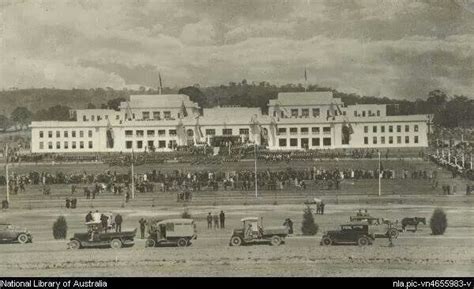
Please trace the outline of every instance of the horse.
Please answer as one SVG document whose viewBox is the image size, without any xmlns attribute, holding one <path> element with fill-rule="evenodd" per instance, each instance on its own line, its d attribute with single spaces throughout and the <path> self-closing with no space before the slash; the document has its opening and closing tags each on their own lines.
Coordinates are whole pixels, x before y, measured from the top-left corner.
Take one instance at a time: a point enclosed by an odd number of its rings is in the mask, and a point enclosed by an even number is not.
<svg viewBox="0 0 474 289">
<path fill-rule="evenodd" d="M 422 224 L 426 225 L 426 218 L 422 217 L 415 217 L 411 218 L 403 218 L 401 223 L 402 225 L 402 230 L 405 230 L 406 226 L 410 225 L 415 227 L 414 231 L 417 231 L 417 227 L 419 223 L 424 223 Z"/>
</svg>

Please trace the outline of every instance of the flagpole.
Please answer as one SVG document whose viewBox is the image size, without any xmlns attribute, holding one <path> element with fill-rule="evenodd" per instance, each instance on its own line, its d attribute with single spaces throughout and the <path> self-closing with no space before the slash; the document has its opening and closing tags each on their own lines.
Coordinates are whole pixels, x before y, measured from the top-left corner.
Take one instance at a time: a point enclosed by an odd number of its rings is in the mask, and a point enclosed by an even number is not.
<svg viewBox="0 0 474 289">
<path fill-rule="evenodd" d="M 378 191 L 378 195 L 381 196 L 381 154 L 379 150 L 378 154 L 379 160 L 379 176 Z"/>
<path fill-rule="evenodd" d="M 133 200 L 135 197 L 135 189 L 134 172 L 134 160 L 135 162 L 134 156 L 134 152 L 132 147 L 132 154 L 131 171 L 131 175 L 132 173 L 131 180 L 132 189 L 131 187 L 132 197 Z"/>
<path fill-rule="evenodd" d="M 9 204 L 10 201 L 9 190 L 9 180 L 8 163 L 9 165 L 8 158 L 8 142 L 6 145 L 6 149 L 5 153 L 6 159 L 5 169 L 6 177 L 6 200 Z"/>
<path fill-rule="evenodd" d="M 257 187 L 258 189 L 257 181 L 258 183 L 257 176 L 257 144 L 255 140 L 254 150 L 255 164 L 255 195 L 257 199 L 258 197 L 258 192 Z"/>
</svg>

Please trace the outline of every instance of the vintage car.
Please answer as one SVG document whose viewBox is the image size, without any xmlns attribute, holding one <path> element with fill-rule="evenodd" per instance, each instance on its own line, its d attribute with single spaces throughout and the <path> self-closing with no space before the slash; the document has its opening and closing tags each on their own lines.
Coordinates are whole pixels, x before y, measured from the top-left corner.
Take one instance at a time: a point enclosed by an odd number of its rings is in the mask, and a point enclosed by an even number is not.
<svg viewBox="0 0 474 289">
<path fill-rule="evenodd" d="M 177 246 L 181 247 L 190 246 L 193 240 L 197 239 L 197 234 L 196 225 L 192 219 L 182 219 L 169 219 L 156 222 L 151 224 L 148 237 L 145 245 L 146 247 L 169 246 Z"/>
<path fill-rule="evenodd" d="M 132 231 L 116 232 L 112 232 L 98 231 L 93 233 L 91 229 L 89 232 L 83 233 L 75 233 L 68 244 L 69 249 L 92 248 L 101 248 L 108 247 L 112 248 L 117 249 L 124 247 L 130 247 L 134 245 L 134 238 L 138 229 Z"/>
<path fill-rule="evenodd" d="M 369 225 L 369 233 L 374 235 L 374 237 L 379 238 L 397 238 L 399 234 L 402 230 L 399 226 L 397 221 L 395 222 L 382 218 L 373 217 L 365 213 L 355 215 L 350 217 L 350 222 L 361 223 L 365 223 Z"/>
<path fill-rule="evenodd" d="M 11 224 L 1 223 L 0 224 L 0 243 L 21 243 L 19 244 L 31 243 L 33 238 L 30 232 L 24 228 L 17 227 Z"/>
<path fill-rule="evenodd" d="M 369 225 L 365 223 L 352 223 L 341 225 L 339 230 L 334 230 L 325 232 L 321 240 L 320 245 L 329 246 L 327 245 L 348 244 L 356 244 L 360 246 L 372 245 L 372 244 L 375 239 L 373 235 L 369 233 Z"/>
<path fill-rule="evenodd" d="M 234 229 L 230 241 L 230 246 L 239 246 L 245 244 L 267 243 L 272 245 L 277 246 L 284 243 L 285 239 L 288 235 L 288 227 L 286 226 L 271 227 L 263 228 L 262 224 L 262 220 L 256 217 L 249 217 L 241 219 L 242 227 L 238 229 Z"/>
</svg>

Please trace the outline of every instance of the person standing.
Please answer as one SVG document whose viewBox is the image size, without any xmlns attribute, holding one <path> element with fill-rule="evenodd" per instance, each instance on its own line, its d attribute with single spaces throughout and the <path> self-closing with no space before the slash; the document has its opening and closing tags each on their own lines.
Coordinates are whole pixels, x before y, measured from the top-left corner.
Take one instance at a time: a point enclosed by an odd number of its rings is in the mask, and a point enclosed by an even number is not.
<svg viewBox="0 0 474 289">
<path fill-rule="evenodd" d="M 217 214 L 216 213 L 213 217 L 214 225 L 214 229 L 218 229 L 219 227 L 219 218 Z"/>
<path fill-rule="evenodd" d="M 145 230 L 147 222 L 146 221 L 144 218 L 141 218 L 139 221 L 140 227 L 141 239 L 144 239 L 145 237 Z"/>
<path fill-rule="evenodd" d="M 209 212 L 207 218 L 208 229 L 212 229 L 212 219 L 213 221 L 212 217 L 211 212 Z"/>
<path fill-rule="evenodd" d="M 225 214 L 222 209 L 219 215 L 220 223 L 220 228 L 223 229 L 225 228 Z"/>
<path fill-rule="evenodd" d="M 101 224 L 102 228 L 103 229 L 105 233 L 107 233 L 108 227 L 108 219 L 109 217 L 103 214 L 102 213 L 100 220 L 101 220 Z"/>
<path fill-rule="evenodd" d="M 87 214 L 85 218 L 85 222 L 88 223 L 92 221 L 93 219 L 92 215 L 92 211 L 88 211 L 90 212 Z"/>
<path fill-rule="evenodd" d="M 121 215 L 119 214 L 117 214 L 115 218 L 115 228 L 116 232 L 121 232 L 121 225 L 123 221 L 123 219 Z"/>
<path fill-rule="evenodd" d="M 97 209 L 96 212 L 92 214 L 92 220 L 96 223 L 100 223 L 101 221 L 101 215 Z"/>
<path fill-rule="evenodd" d="M 324 215 L 325 202 L 324 204 L 323 200 L 320 205 L 320 214 L 323 215 Z"/>
</svg>

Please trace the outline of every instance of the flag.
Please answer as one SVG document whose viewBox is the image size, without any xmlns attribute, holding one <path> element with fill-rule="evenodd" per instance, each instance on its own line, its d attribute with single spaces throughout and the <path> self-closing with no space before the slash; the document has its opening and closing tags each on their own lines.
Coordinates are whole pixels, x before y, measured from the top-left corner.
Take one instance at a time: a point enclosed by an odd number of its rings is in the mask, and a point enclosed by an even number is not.
<svg viewBox="0 0 474 289">
<path fill-rule="evenodd" d="M 334 121 L 335 119 L 335 110 L 334 105 L 335 104 L 331 103 L 328 111 L 327 118 L 325 119 L 330 120 L 328 119 L 332 117 Z"/>
<path fill-rule="evenodd" d="M 257 119 L 257 117 L 258 116 L 254 115 L 251 120 L 250 125 L 250 133 L 255 136 L 260 134 L 261 129 L 260 128 L 260 124 Z"/>
<path fill-rule="evenodd" d="M 107 148 L 113 148 L 114 146 L 114 135 L 112 127 L 109 120 L 108 121 L 108 122 L 106 134 L 107 140 L 106 145 L 107 143 Z"/>
<path fill-rule="evenodd" d="M 272 116 L 270 126 L 270 132 L 273 146 L 274 145 L 276 144 L 276 136 L 278 129 L 277 123 L 276 122 L 274 118 Z"/>
<path fill-rule="evenodd" d="M 195 131 L 195 140 L 196 142 L 200 142 L 202 140 L 203 136 L 203 134 L 201 128 L 199 124 L 199 117 L 196 118 Z"/>
<path fill-rule="evenodd" d="M 184 104 L 184 100 L 183 99 L 180 111 L 180 117 L 183 118 L 188 116 L 188 114 L 186 108 Z"/>
<path fill-rule="evenodd" d="M 343 115 L 343 114 L 338 104 L 336 102 L 336 106 L 338 114 L 339 115 Z"/>
<path fill-rule="evenodd" d="M 383 174 L 384 168 L 382 163 L 379 158 L 380 167 L 379 176 L 379 178 L 382 178 L 383 176 Z"/>
<path fill-rule="evenodd" d="M 133 116 L 132 110 L 131 109 L 130 104 L 127 100 L 126 104 L 127 102 L 127 111 L 128 117 L 125 118 L 125 120 L 132 120 Z"/>
<path fill-rule="evenodd" d="M 185 128 L 181 120 L 180 120 L 176 128 L 176 130 L 179 142 L 180 142 L 180 146 L 181 145 L 185 144 L 187 140 L 186 139 L 186 133 Z"/>
</svg>

